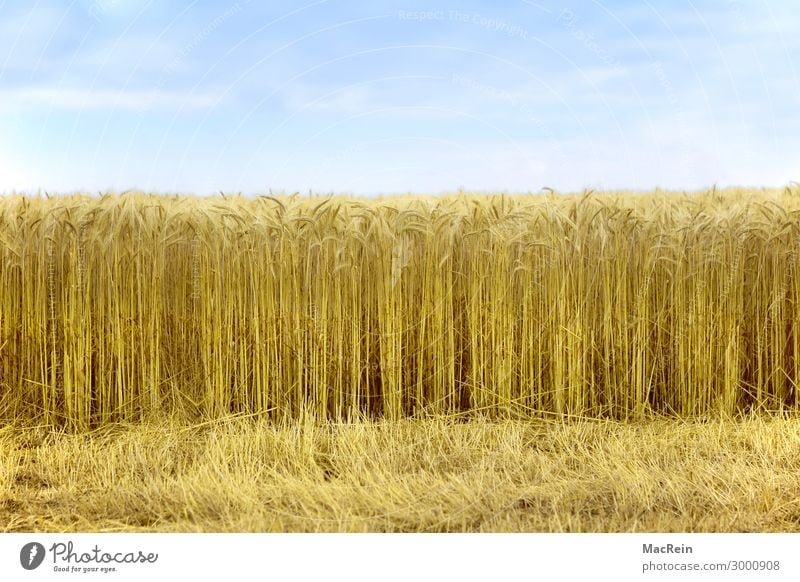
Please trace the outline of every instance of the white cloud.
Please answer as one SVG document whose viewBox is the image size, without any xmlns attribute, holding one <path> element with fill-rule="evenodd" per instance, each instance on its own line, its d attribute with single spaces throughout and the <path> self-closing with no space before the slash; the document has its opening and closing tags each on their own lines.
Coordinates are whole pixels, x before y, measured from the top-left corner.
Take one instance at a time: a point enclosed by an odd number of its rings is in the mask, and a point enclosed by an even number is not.
<svg viewBox="0 0 800 582">
<path fill-rule="evenodd" d="M 325 99 L 314 103 L 309 106 L 309 110 L 314 111 L 321 111 L 350 114 L 355 114 L 374 109 L 378 105 L 370 91 L 362 87 L 344 88 Z"/>
<path fill-rule="evenodd" d="M 325 93 L 324 88 L 305 84 L 296 83 L 282 88 L 279 94 L 285 109 L 291 113 L 305 112 L 320 112 L 340 114 L 356 114 L 391 105 L 384 98 L 381 90 L 374 87 L 363 86 L 347 86 Z"/>
<path fill-rule="evenodd" d="M 0 91 L 0 108 L 7 110 L 18 110 L 31 107 L 48 106 L 58 109 L 96 109 L 146 111 L 152 109 L 181 107 L 192 109 L 200 109 L 212 107 L 218 103 L 219 96 L 213 93 L 193 94 L 161 90 L 133 90 L 117 91 L 105 89 L 90 90 L 67 88 L 22 88 L 10 90 Z"/>
</svg>

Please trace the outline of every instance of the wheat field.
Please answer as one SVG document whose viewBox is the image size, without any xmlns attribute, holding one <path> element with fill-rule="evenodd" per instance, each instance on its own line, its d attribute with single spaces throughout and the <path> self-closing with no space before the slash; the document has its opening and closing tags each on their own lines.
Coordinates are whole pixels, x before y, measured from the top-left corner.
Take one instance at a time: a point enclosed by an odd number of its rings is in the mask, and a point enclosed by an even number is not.
<svg viewBox="0 0 800 582">
<path fill-rule="evenodd" d="M 417 196 L 364 199 L 335 196 L 169 196 L 131 192 L 118 195 L 0 196 L 0 531 L 272 531 L 795 531 L 800 487 L 790 468 L 800 455 L 796 418 L 800 358 L 800 191 L 787 188 L 678 192 Z M 734 469 L 744 476 L 733 484 L 723 476 Z M 250 496 L 235 503 L 232 488 Z"/>
<path fill-rule="evenodd" d="M 800 308 L 800 192 L 737 190 L 690 195 L 664 193 L 567 196 L 468 196 L 382 199 L 234 197 L 199 198 L 135 194 L 41 198 L 14 196 L 0 199 L 0 413 L 6 418 L 41 417 L 45 423 L 83 429 L 175 410 L 205 419 L 234 414 L 257 414 L 275 418 L 357 419 L 458 414 L 479 411 L 493 416 L 640 419 L 652 414 L 686 416 L 796 410 L 800 368 L 800 335 L 795 330 Z"/>
</svg>

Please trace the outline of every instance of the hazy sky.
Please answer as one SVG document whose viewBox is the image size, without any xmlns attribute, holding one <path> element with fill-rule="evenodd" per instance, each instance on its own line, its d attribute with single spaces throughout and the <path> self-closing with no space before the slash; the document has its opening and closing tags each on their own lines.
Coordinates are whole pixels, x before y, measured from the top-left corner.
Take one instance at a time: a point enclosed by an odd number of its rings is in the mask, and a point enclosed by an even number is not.
<svg viewBox="0 0 800 582">
<path fill-rule="evenodd" d="M 91 0 L 0 1 L 0 191 L 43 189 L 56 192 L 139 189 L 162 192 L 264 192 L 268 190 L 371 193 L 430 192 L 453 190 L 538 191 L 545 186 L 562 190 L 664 187 L 682 189 L 730 185 L 783 185 L 800 177 L 800 3 L 793 1 L 610 1 L 396 2 L 382 1 L 250 2 Z"/>
</svg>

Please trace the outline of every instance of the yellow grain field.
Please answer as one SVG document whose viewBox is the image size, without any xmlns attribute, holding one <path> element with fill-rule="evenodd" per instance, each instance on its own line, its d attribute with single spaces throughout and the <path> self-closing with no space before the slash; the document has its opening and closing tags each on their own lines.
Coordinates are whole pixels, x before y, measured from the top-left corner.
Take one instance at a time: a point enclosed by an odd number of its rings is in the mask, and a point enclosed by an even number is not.
<svg viewBox="0 0 800 582">
<path fill-rule="evenodd" d="M 568 196 L 468 196 L 366 200 L 335 198 L 192 198 L 135 194 L 41 198 L 0 198 L 0 412 L 5 418 L 38 417 L 48 424 L 81 429 L 175 411 L 207 419 L 240 413 L 280 418 L 350 419 L 485 413 L 493 416 L 542 417 L 643 418 L 653 414 L 685 416 L 795 410 L 800 368 L 800 336 L 795 329 L 800 313 L 800 192 L 727 191 L 688 196 L 666 193 Z"/>
<path fill-rule="evenodd" d="M 800 191 L 732 189 L 700 193 L 650 192 L 381 198 L 121 195 L 0 198 L 0 531 L 215 531 L 711 531 L 796 530 L 800 486 L 791 471 L 800 452 L 796 419 L 800 378 Z"/>
</svg>

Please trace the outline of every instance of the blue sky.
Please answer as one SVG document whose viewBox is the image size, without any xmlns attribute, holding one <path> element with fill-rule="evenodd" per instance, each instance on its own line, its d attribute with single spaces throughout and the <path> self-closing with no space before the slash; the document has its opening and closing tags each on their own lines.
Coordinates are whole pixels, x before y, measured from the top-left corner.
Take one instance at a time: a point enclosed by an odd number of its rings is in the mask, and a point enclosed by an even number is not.
<svg viewBox="0 0 800 582">
<path fill-rule="evenodd" d="M 307 2 L 72 0 L 0 1 L 0 190 L 60 192 L 139 189 L 167 193 L 306 191 L 368 194 L 405 192 L 436 193 L 458 189 L 527 192 L 547 186 L 560 190 L 673 188 L 690 189 L 730 185 L 781 186 L 800 177 L 800 4 L 787 1 L 647 1 L 363 2 L 334 0 Z"/>
</svg>

